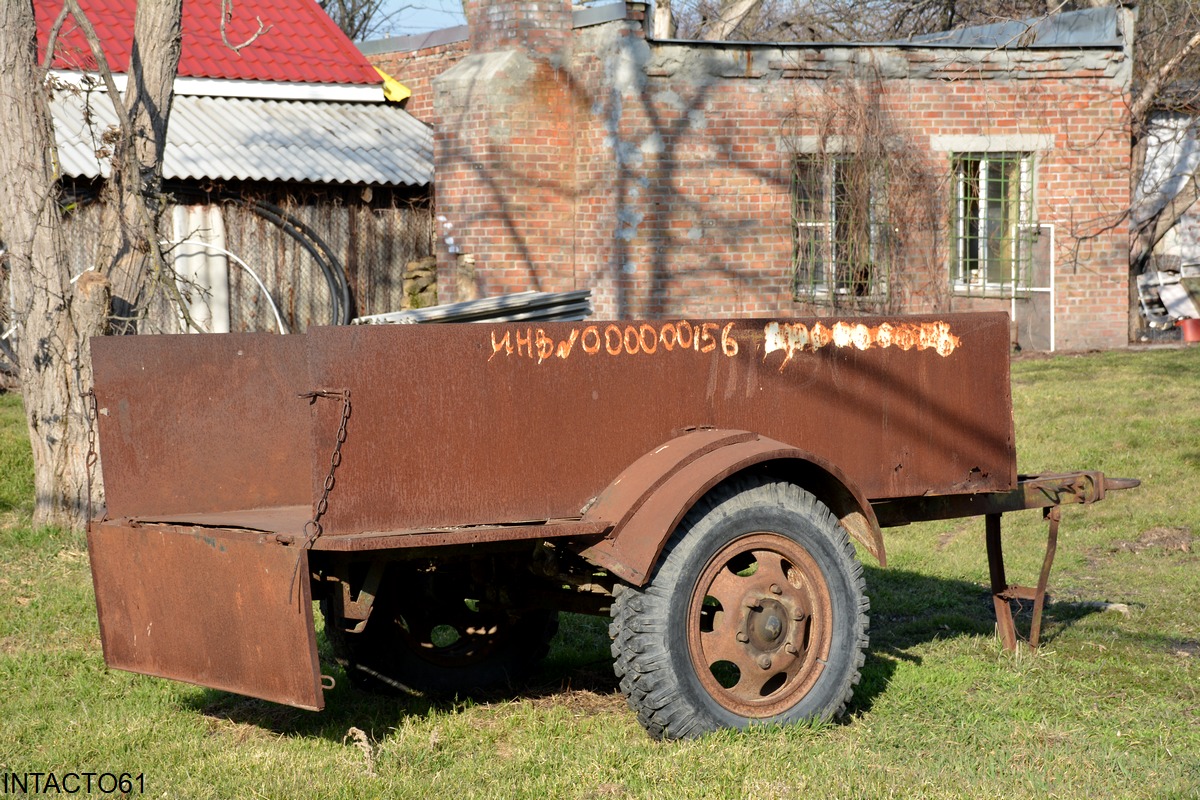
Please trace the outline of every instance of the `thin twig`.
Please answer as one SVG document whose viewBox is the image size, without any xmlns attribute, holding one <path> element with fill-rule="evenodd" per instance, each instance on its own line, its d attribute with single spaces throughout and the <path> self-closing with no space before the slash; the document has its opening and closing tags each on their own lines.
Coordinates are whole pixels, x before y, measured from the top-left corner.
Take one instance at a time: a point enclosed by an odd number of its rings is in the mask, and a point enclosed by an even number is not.
<svg viewBox="0 0 1200 800">
<path fill-rule="evenodd" d="M 65 3 L 57 18 L 51 27 L 47 37 L 47 43 L 42 66 L 43 70 L 48 72 L 53 62 L 52 61 L 57 44 L 57 37 L 69 13 L 69 6 Z"/>
<path fill-rule="evenodd" d="M 240 54 L 240 50 L 251 44 L 264 34 L 270 31 L 274 27 L 269 25 L 265 26 L 260 17 L 255 17 L 258 26 L 256 31 L 250 38 L 238 45 L 231 43 L 227 36 L 227 22 L 233 17 L 233 0 L 222 0 L 222 12 L 220 22 L 220 30 L 223 43 L 234 52 Z"/>
</svg>

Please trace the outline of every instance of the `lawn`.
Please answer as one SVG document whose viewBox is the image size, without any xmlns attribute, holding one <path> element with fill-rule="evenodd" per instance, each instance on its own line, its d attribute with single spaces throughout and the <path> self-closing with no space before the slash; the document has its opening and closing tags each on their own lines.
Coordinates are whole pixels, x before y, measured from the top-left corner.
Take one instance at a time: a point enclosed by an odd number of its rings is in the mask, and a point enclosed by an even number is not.
<svg viewBox="0 0 1200 800">
<path fill-rule="evenodd" d="M 78 537 L 29 526 L 33 482 L 18 398 L 0 396 L 0 772 L 8 776 L 0 794 L 11 793 L 10 773 L 129 773 L 134 795 L 193 798 L 269 797 L 616 798 L 738 797 L 753 798 L 1196 798 L 1200 790 L 1200 347 L 1020 360 L 1012 368 L 1020 470 L 1030 472 L 1088 468 L 1142 479 L 1143 486 L 1090 507 L 1065 509 L 1041 651 L 1007 654 L 994 636 L 981 519 L 917 525 L 886 531 L 889 568 L 866 563 L 872 606 L 871 643 L 861 685 L 845 720 L 828 725 L 728 732 L 684 743 L 655 743 L 643 733 L 614 687 L 605 620 L 568 616 L 538 681 L 512 696 L 452 703 L 373 697 L 340 685 L 327 694 L 328 710 L 315 714 L 173 682 L 106 670 L 102 660 L 86 553 Z M 1037 511 L 1004 517 L 1009 579 L 1032 584 L 1040 564 L 1046 529 Z"/>
</svg>

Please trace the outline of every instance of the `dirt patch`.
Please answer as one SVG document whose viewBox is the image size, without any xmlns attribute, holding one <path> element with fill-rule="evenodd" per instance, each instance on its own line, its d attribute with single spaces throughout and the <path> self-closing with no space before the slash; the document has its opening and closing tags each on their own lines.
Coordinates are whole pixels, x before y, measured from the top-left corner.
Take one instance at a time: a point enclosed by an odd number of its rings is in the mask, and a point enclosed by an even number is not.
<svg viewBox="0 0 1200 800">
<path fill-rule="evenodd" d="M 547 694 L 531 699 L 533 705 L 544 707 L 551 706 L 565 708 L 573 713 L 586 716 L 613 713 L 626 713 L 626 703 L 623 695 L 616 693 L 599 693 L 584 689 L 572 689 L 568 688 L 552 694 Z"/>
<path fill-rule="evenodd" d="M 1190 640 L 1180 640 L 1172 643 L 1170 647 L 1173 654 L 1182 657 L 1188 658 L 1200 656 L 1200 641 Z"/>
<path fill-rule="evenodd" d="M 1143 532 L 1136 542 L 1122 541 L 1115 542 L 1110 549 L 1114 552 L 1128 552 L 1139 553 L 1151 550 L 1160 550 L 1164 552 L 1179 552 L 1188 553 L 1192 552 L 1194 539 L 1190 529 L 1186 527 L 1156 527 Z"/>
<path fill-rule="evenodd" d="M 250 723 L 236 722 L 230 719 L 204 715 L 207 732 L 208 736 L 228 737 L 238 743 L 244 743 L 251 740 L 268 738 L 269 733 L 258 726 Z"/>
<path fill-rule="evenodd" d="M 970 533 L 975 526 L 970 522 L 966 522 L 958 525 L 951 530 L 941 534 L 938 538 L 935 547 L 936 551 L 940 552 L 944 550 L 965 533 Z"/>
</svg>

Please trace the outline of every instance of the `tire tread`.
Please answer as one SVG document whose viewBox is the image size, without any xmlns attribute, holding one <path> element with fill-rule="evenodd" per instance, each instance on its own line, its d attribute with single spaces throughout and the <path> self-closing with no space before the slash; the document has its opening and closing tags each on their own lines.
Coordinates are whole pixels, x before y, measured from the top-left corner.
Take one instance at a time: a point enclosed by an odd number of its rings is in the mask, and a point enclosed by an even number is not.
<svg viewBox="0 0 1200 800">
<path fill-rule="evenodd" d="M 827 508 L 812 495 L 794 484 L 761 478 L 743 478 L 728 482 L 711 491 L 690 510 L 666 544 L 652 580 L 641 589 L 619 584 L 614 592 L 609 631 L 615 672 L 628 703 L 652 739 L 692 738 L 719 727 L 684 696 L 679 677 L 673 674 L 664 634 L 673 588 L 682 578 L 686 552 L 700 545 L 699 537 L 688 535 L 701 526 L 709 530 L 736 512 L 765 502 L 799 512 L 817 523 L 830 536 L 839 558 L 844 560 L 857 601 L 852 668 L 835 694 L 838 699 L 820 715 L 824 719 L 843 715 L 859 682 L 868 644 L 869 608 L 863 569 L 847 533 Z"/>
</svg>

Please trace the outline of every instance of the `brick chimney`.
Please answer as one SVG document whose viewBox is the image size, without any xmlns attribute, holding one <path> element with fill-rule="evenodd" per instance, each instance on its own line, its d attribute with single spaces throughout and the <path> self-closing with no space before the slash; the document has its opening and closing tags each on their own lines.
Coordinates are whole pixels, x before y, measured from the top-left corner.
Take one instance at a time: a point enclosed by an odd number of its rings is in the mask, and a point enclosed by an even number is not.
<svg viewBox="0 0 1200 800">
<path fill-rule="evenodd" d="M 554 57 L 563 51 L 569 43 L 573 18 L 571 0 L 464 0 L 464 10 L 470 32 L 470 44 L 472 52 L 480 53 L 511 48 L 523 50 L 532 56 Z"/>
<path fill-rule="evenodd" d="M 529 290 L 561 291 L 575 288 L 572 269 L 561 267 L 573 264 L 575 176 L 574 127 L 578 106 L 585 115 L 588 99 L 572 91 L 569 69 L 573 27 L 572 5 L 562 0 L 465 0 L 464 6 L 470 31 L 470 55 L 433 80 L 436 107 L 435 158 L 439 223 L 439 297 L 448 302 L 478 294 L 486 295 Z"/>
</svg>

